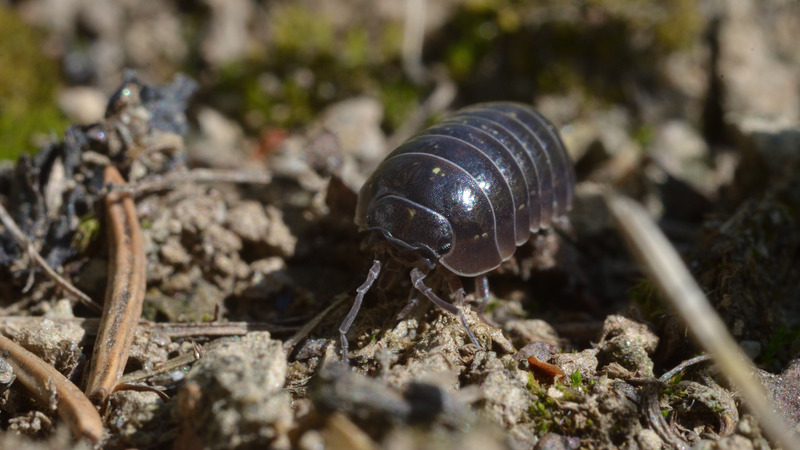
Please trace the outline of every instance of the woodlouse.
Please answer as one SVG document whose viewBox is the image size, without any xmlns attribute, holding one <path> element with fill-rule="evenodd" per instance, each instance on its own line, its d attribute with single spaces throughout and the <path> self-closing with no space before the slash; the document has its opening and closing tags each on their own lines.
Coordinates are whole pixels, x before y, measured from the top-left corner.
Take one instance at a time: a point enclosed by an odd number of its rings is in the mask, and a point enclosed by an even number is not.
<svg viewBox="0 0 800 450">
<path fill-rule="evenodd" d="M 410 266 L 412 286 L 436 305 L 458 317 L 473 343 L 478 343 L 458 305 L 465 299 L 459 276 L 474 277 L 481 315 L 488 299 L 487 273 L 512 256 L 516 248 L 528 240 L 531 233 L 547 227 L 571 209 L 575 179 L 572 164 L 555 127 L 540 114 L 524 104 L 505 102 L 479 104 L 460 110 L 444 121 L 425 130 L 396 149 L 376 168 L 359 192 L 355 220 L 361 231 L 371 231 L 375 257 L 366 280 L 358 289 L 352 308 L 339 328 L 344 359 L 349 354 L 346 334 L 359 310 L 365 294 L 380 274 L 382 261 L 398 266 Z M 438 264 L 455 298 L 454 303 L 443 301 L 423 280 Z"/>
</svg>

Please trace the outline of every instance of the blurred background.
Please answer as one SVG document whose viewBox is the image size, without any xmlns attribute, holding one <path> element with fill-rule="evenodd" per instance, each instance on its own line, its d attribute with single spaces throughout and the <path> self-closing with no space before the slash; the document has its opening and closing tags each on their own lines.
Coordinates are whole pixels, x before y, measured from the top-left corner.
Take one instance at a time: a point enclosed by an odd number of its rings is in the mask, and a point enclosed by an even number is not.
<svg viewBox="0 0 800 450">
<path fill-rule="evenodd" d="M 155 1 L 30 0 L 0 2 L 0 158 L 11 159 L 61 135 L 68 124 L 91 123 L 101 119 L 108 96 L 120 85 L 125 69 L 133 69 L 145 83 L 164 83 L 181 71 L 201 83 L 190 114 L 196 139 L 213 141 L 216 151 L 191 155 L 198 165 L 214 165 L 228 146 L 242 160 L 271 151 L 291 132 L 312 126 L 326 108 L 348 99 L 361 98 L 352 113 L 366 121 L 367 151 L 381 154 L 443 111 L 479 101 L 514 100 L 532 103 L 562 128 L 582 178 L 603 161 L 615 160 L 601 176 L 618 182 L 630 170 L 658 160 L 657 170 L 683 181 L 703 196 L 714 198 L 722 184 L 730 183 L 740 154 L 728 152 L 738 135 L 750 135 L 766 121 L 779 128 L 796 121 L 800 112 L 800 51 L 795 41 L 800 32 L 800 4 L 787 0 L 677 0 L 655 1 L 584 0 L 580 1 L 440 0 Z M 784 160 L 770 162 L 783 167 Z"/>
<path fill-rule="evenodd" d="M 575 1 L 433 0 L 161 1 L 30 0 L 3 2 L 0 11 L 0 132 L 3 158 L 14 158 L 15 152 L 34 149 L 42 135 L 61 134 L 66 124 L 94 122 L 101 117 L 107 96 L 120 84 L 124 69 L 134 69 L 146 83 L 163 83 L 182 71 L 199 81 L 202 89 L 194 101 L 204 106 L 193 115 L 199 122 L 221 120 L 249 138 L 273 140 L 283 131 L 308 126 L 326 106 L 361 95 L 378 101 L 381 129 L 387 136 L 398 130 L 435 90 L 445 83 L 453 83 L 452 102 L 436 109 L 489 100 L 510 99 L 534 103 L 558 124 L 574 124 L 575 156 L 580 157 L 592 141 L 602 143 L 608 153 L 630 145 L 656 157 L 665 144 L 680 144 L 687 159 L 718 156 L 709 149 L 729 142 L 725 126 L 739 123 L 727 115 L 760 115 L 796 121 L 800 109 L 798 97 L 800 50 L 796 44 L 800 6 L 794 1 L 592 0 Z M 599 130 L 585 130 L 586 123 L 594 123 Z"/>
</svg>

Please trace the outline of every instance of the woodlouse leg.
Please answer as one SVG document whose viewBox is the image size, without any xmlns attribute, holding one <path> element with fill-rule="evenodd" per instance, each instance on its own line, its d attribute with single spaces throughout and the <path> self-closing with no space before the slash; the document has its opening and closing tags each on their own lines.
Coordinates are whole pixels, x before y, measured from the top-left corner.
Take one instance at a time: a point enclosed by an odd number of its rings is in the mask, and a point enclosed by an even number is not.
<svg viewBox="0 0 800 450">
<path fill-rule="evenodd" d="M 434 293 L 432 289 L 425 285 L 423 280 L 427 274 L 423 273 L 419 268 L 413 268 L 410 275 L 413 286 L 421 293 L 437 306 L 450 313 L 457 316 L 466 330 L 469 337 L 473 344 L 481 348 L 476 338 L 467 323 L 463 312 L 456 306 L 443 300 Z"/>
<path fill-rule="evenodd" d="M 381 274 L 377 281 L 377 292 L 380 303 L 386 303 L 388 300 L 386 292 L 392 284 L 396 278 L 396 276 L 400 270 L 401 266 L 394 260 L 390 258 L 381 269 Z"/>
<path fill-rule="evenodd" d="M 459 306 L 464 305 L 465 301 L 465 291 L 461 282 L 461 279 L 456 275 L 452 273 L 448 272 L 444 272 L 444 277 L 446 278 L 453 302 L 454 305 Z"/>
<path fill-rule="evenodd" d="M 417 294 L 418 292 L 413 286 L 409 292 L 408 301 L 404 308 L 397 314 L 397 320 L 403 320 L 412 310 L 414 308 L 419 304 L 419 299 Z"/>
<path fill-rule="evenodd" d="M 390 288 L 398 272 L 400 271 L 401 267 L 397 261 L 393 259 L 391 259 L 386 262 L 381 271 L 383 272 L 378 282 L 378 289 L 384 290 Z"/>
<path fill-rule="evenodd" d="M 365 294 L 379 276 L 381 268 L 381 261 L 376 259 L 370 269 L 367 278 L 360 287 L 356 289 L 357 294 L 354 301 L 353 305 L 339 328 L 342 348 L 342 356 L 343 362 L 348 363 L 348 344 L 346 334 L 353 322 L 361 306 Z"/>
<path fill-rule="evenodd" d="M 561 235 L 567 237 L 570 242 L 574 242 L 576 239 L 576 234 L 573 226 L 567 215 L 562 217 L 554 218 L 552 224 L 555 231 Z"/>
<path fill-rule="evenodd" d="M 476 311 L 479 315 L 483 314 L 488 304 L 489 300 L 489 288 L 488 279 L 486 275 L 480 275 L 475 278 L 475 290 L 474 295 L 478 304 L 478 307 Z"/>
<path fill-rule="evenodd" d="M 489 294 L 489 288 L 488 277 L 485 275 L 480 275 L 475 278 L 475 290 L 474 295 L 478 304 L 476 311 L 477 314 L 480 319 L 489 325 L 495 328 L 499 328 L 499 325 L 485 316 L 485 310 L 488 305 L 490 299 Z"/>
</svg>

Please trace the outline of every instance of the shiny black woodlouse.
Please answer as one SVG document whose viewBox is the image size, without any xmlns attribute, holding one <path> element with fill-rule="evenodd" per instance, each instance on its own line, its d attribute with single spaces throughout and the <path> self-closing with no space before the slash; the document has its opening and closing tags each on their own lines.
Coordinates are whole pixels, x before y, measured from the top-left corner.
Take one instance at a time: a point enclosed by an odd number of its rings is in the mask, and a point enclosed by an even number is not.
<svg viewBox="0 0 800 450">
<path fill-rule="evenodd" d="M 375 258 L 364 283 L 359 287 L 352 307 L 339 329 L 344 360 L 349 355 L 346 334 L 353 322 L 366 293 L 378 277 L 384 259 L 396 266 L 412 266 L 410 274 L 413 287 L 439 307 L 457 316 L 474 344 L 478 343 L 458 305 L 465 299 L 459 276 L 476 277 L 476 296 L 480 297 L 479 315 L 483 312 L 489 296 L 486 274 L 511 257 L 517 247 L 527 241 L 531 233 L 547 227 L 571 210 L 575 179 L 573 166 L 555 127 L 540 114 L 527 105 L 508 102 L 478 104 L 461 109 L 444 121 L 425 130 L 396 149 L 376 168 L 359 192 L 355 220 L 361 231 L 371 231 Z M 438 264 L 455 298 L 454 304 L 442 300 L 423 280 Z"/>
</svg>

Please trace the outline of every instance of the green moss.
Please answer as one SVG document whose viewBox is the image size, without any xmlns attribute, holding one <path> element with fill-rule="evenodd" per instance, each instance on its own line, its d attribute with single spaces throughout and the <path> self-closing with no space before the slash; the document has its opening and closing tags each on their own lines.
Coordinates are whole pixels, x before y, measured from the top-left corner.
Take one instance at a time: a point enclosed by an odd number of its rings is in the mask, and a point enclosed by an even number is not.
<svg viewBox="0 0 800 450">
<path fill-rule="evenodd" d="M 582 384 L 582 378 L 581 373 L 577 370 L 572 373 L 570 377 L 571 381 L 573 387 L 580 387 Z"/>
<path fill-rule="evenodd" d="M 535 389 L 538 388 L 538 384 L 535 379 L 533 373 L 529 372 L 527 374 L 527 378 L 526 389 L 529 391 L 534 392 Z"/>
<path fill-rule="evenodd" d="M 789 330 L 781 325 L 770 338 L 764 349 L 759 356 L 759 363 L 765 366 L 771 366 L 776 360 L 776 355 L 782 350 L 794 355 L 800 340 L 800 329 L 795 329 Z"/>
<path fill-rule="evenodd" d="M 702 19 L 696 0 L 668 0 L 664 1 L 646 0 L 588 0 L 587 5 L 596 7 L 612 17 L 620 18 L 630 24 L 631 28 L 640 31 L 652 32 L 658 45 L 668 50 L 673 50 L 681 48 L 696 40 L 703 27 Z"/>
<path fill-rule="evenodd" d="M 646 124 L 642 124 L 633 131 L 632 138 L 643 148 L 647 148 L 652 142 L 655 136 L 655 128 L 651 125 Z"/>
<path fill-rule="evenodd" d="M 500 306 L 500 302 L 495 300 L 491 300 L 487 305 L 484 310 L 484 313 L 488 314 L 489 313 L 490 313 L 498 307 Z"/>
<path fill-rule="evenodd" d="M 692 0 L 588 0 L 578 9 L 566 14 L 562 6 L 553 2 L 504 0 L 470 0 L 463 3 L 443 31 L 435 49 L 428 49 L 432 60 L 444 60 L 453 78 L 460 84 L 459 94 L 466 103 L 499 98 L 529 98 L 549 93 L 576 92 L 590 102 L 623 104 L 637 101 L 619 80 L 644 80 L 658 84 L 664 76 L 660 66 L 667 54 L 697 41 L 704 25 L 703 18 Z"/>
<path fill-rule="evenodd" d="M 457 79 L 463 79 L 470 75 L 473 70 L 476 63 L 476 58 L 479 56 L 475 50 L 474 46 L 469 42 L 457 42 L 449 49 L 446 58 L 447 65 L 453 77 Z"/>
<path fill-rule="evenodd" d="M 521 21 L 519 11 L 515 8 L 507 6 L 498 8 L 496 15 L 497 24 L 499 29 L 507 33 L 512 33 L 517 31 L 521 25 Z"/>
<path fill-rule="evenodd" d="M 335 38 L 333 26 L 324 15 L 314 13 L 301 4 L 288 3 L 283 8 L 276 8 L 275 14 L 271 17 L 270 26 L 273 36 L 273 43 L 276 49 L 281 52 L 294 55 L 300 59 L 311 60 L 323 54 L 333 54 Z"/>
<path fill-rule="evenodd" d="M 394 59 L 398 59 L 401 54 L 404 30 L 402 25 L 398 23 L 388 23 L 382 30 L 379 39 L 379 50 L 378 55 L 381 62 L 390 61 Z"/>
<path fill-rule="evenodd" d="M 420 95 L 417 88 L 410 83 L 403 81 L 392 83 L 387 83 L 381 87 L 380 99 L 384 106 L 384 120 L 389 129 L 395 129 L 400 126 L 419 104 Z"/>
<path fill-rule="evenodd" d="M 59 111 L 54 100 L 59 78 L 57 65 L 43 54 L 40 48 L 40 36 L 10 10 L 0 7 L 0 159 L 16 159 L 20 153 L 36 149 L 31 137 L 37 133 L 61 132 L 68 123 Z"/>
<path fill-rule="evenodd" d="M 679 373 L 677 374 L 669 380 L 669 384 L 674 385 L 678 385 L 682 380 L 682 375 L 683 374 Z"/>
<path fill-rule="evenodd" d="M 668 49 L 677 49 L 684 48 L 696 41 L 704 26 L 702 17 L 699 11 L 697 2 L 693 0 L 673 0 L 667 3 L 671 6 L 666 19 L 655 26 L 655 33 L 659 41 Z"/>
<path fill-rule="evenodd" d="M 354 28 L 347 31 L 343 41 L 343 48 L 340 56 L 343 66 L 351 68 L 361 67 L 368 64 L 370 47 L 369 36 L 366 29 Z"/>
<path fill-rule="evenodd" d="M 389 23 L 379 28 L 371 24 L 358 24 L 345 27 L 336 25 L 327 17 L 301 3 L 278 6 L 270 21 L 271 38 L 248 59 L 226 67 L 218 73 L 218 82 L 208 89 L 209 102 L 223 113 L 244 123 L 250 132 L 258 132 L 265 127 L 278 127 L 289 128 L 307 125 L 318 116 L 319 111 L 331 103 L 354 96 L 365 95 L 381 98 L 386 106 L 386 125 L 390 132 L 405 121 L 409 113 L 418 107 L 419 99 L 426 94 L 426 88 L 412 83 L 404 77 L 400 63 L 402 40 L 402 26 L 398 23 Z"/>
<path fill-rule="evenodd" d="M 72 240 L 72 245 L 79 253 L 83 254 L 97 238 L 100 233 L 100 222 L 94 213 L 89 213 L 81 217 L 80 222 Z"/>
<path fill-rule="evenodd" d="M 655 285 L 648 278 L 641 278 L 628 290 L 628 294 L 632 302 L 638 305 L 645 317 L 655 320 L 661 317 L 667 313 L 667 309 L 664 302 L 660 299 L 658 291 Z"/>
</svg>

